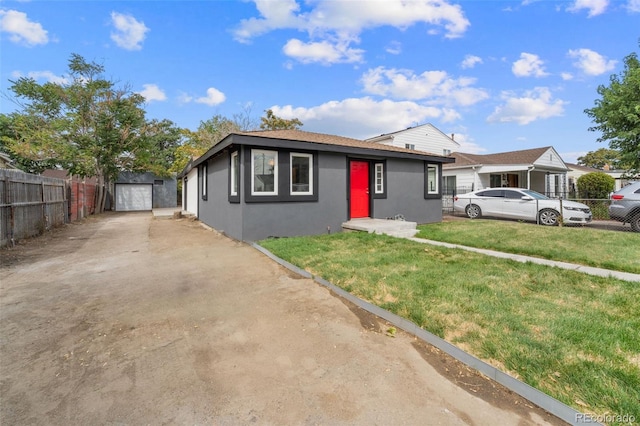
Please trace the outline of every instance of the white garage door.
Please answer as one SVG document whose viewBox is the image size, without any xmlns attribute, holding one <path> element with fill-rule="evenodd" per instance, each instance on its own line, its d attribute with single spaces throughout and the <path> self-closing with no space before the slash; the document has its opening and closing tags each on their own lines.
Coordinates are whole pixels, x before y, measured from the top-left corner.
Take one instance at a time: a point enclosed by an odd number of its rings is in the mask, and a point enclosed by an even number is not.
<svg viewBox="0 0 640 426">
<path fill-rule="evenodd" d="M 115 202 L 116 211 L 147 211 L 152 210 L 152 185 L 148 184 L 118 184 L 116 187 L 116 204 Z"/>
</svg>

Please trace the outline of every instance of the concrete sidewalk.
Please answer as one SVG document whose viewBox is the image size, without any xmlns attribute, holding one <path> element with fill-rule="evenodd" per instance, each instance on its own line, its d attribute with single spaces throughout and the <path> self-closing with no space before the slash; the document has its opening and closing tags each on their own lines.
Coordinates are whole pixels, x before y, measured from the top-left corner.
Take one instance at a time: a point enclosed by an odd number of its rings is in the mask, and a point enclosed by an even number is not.
<svg viewBox="0 0 640 426">
<path fill-rule="evenodd" d="M 611 277 L 622 280 L 636 282 L 640 282 L 640 274 L 636 274 L 599 268 L 539 258 L 521 255 L 506 253 L 487 249 L 483 249 L 419 238 L 408 238 L 416 242 L 451 248 L 455 248 L 480 253 L 486 255 L 502 258 L 509 259 L 523 263 L 529 262 L 549 266 L 576 271 L 596 276 L 607 277 Z"/>
</svg>

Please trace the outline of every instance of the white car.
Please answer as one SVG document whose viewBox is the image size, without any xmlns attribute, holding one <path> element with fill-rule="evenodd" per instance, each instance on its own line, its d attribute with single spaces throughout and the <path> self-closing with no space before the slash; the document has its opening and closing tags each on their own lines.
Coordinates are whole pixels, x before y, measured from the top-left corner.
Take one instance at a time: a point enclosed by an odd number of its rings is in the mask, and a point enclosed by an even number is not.
<svg viewBox="0 0 640 426">
<path fill-rule="evenodd" d="M 520 188 L 491 188 L 460 195 L 454 197 L 454 211 L 464 213 L 470 218 L 478 218 L 483 216 L 531 221 L 544 225 L 551 226 L 557 225 L 560 221 L 569 224 L 585 224 L 591 222 L 592 216 L 590 208 L 584 204 L 567 200 L 553 199 L 534 191 Z"/>
</svg>

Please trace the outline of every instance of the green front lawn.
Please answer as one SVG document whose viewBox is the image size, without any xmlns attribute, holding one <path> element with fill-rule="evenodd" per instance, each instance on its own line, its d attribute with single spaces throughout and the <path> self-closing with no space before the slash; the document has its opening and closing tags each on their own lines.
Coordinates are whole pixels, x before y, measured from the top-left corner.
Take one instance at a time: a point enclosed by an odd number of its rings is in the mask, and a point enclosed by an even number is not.
<svg viewBox="0 0 640 426">
<path fill-rule="evenodd" d="M 331 235 L 263 240 L 260 244 L 278 256 L 345 289 L 355 295 L 405 318 L 582 412 L 597 414 L 629 414 L 640 420 L 640 284 L 599 277 L 529 263 L 525 264 L 455 249 L 448 249 L 385 236 L 362 233 L 343 233 Z M 554 232 L 540 227 L 532 227 L 533 231 Z M 430 226 L 421 232 L 429 232 Z"/>
<path fill-rule="evenodd" d="M 640 233 L 628 232 L 614 232 L 583 227 L 568 226 L 558 227 L 548 227 L 527 223 L 481 219 L 475 220 L 457 220 L 418 226 L 419 232 L 416 237 L 486 249 L 526 255 L 608 269 L 640 274 Z"/>
</svg>

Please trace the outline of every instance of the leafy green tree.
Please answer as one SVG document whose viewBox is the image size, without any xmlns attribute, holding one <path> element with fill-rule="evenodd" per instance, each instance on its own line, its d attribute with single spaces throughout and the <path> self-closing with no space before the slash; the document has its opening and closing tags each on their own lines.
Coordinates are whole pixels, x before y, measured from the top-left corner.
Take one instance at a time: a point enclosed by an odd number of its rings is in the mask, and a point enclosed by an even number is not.
<svg viewBox="0 0 640 426">
<path fill-rule="evenodd" d="M 152 120 L 145 125 L 142 134 L 143 141 L 141 142 L 145 149 L 139 151 L 138 155 L 133 159 L 130 170 L 143 172 L 150 171 L 159 176 L 167 176 L 173 172 L 173 166 L 177 158 L 177 149 L 184 144 L 186 140 L 186 134 L 185 130 L 178 127 L 170 120 L 165 119 L 163 120 Z"/>
<path fill-rule="evenodd" d="M 607 165 L 612 169 L 627 169 L 628 167 L 622 162 L 620 152 L 614 149 L 600 148 L 597 150 L 589 152 L 583 156 L 577 158 L 579 164 L 592 168 L 603 169 Z"/>
<path fill-rule="evenodd" d="M 299 119 L 295 118 L 288 120 L 282 118 L 275 115 L 271 109 L 265 110 L 265 116 L 261 118 L 260 129 L 267 130 L 294 130 L 298 129 L 304 125 Z"/>
<path fill-rule="evenodd" d="M 609 86 L 600 85 L 597 90 L 602 99 L 595 100 L 595 107 L 584 110 L 596 125 L 588 129 L 591 131 L 598 131 L 603 134 L 597 140 L 601 142 L 608 141 L 611 148 L 619 151 L 622 164 L 627 165 L 629 171 L 640 172 L 640 62 L 636 53 L 630 53 L 624 60 L 624 69 L 619 75 L 611 75 Z"/>
<path fill-rule="evenodd" d="M 217 115 L 205 121 L 201 121 L 197 130 L 195 131 L 184 130 L 183 133 L 185 140 L 175 151 L 175 161 L 170 169 L 175 172 L 181 172 L 192 158 L 196 158 L 202 155 L 232 132 L 238 132 L 242 131 L 238 123 L 221 115 Z"/>
<path fill-rule="evenodd" d="M 116 88 L 114 82 L 103 77 L 104 66 L 93 62 L 88 62 L 80 55 L 72 54 L 68 64 L 68 82 L 38 84 L 34 79 L 23 77 L 11 82 L 10 88 L 21 111 L 9 115 L 10 135 L 3 134 L 3 146 L 14 155 L 42 164 L 53 165 L 67 169 L 72 174 L 83 176 L 94 176 L 98 179 L 97 212 L 103 211 L 106 199 L 104 185 L 115 180 L 120 171 L 133 171 L 153 169 L 159 174 L 166 174 L 171 159 L 164 150 L 177 146 L 179 132 L 169 121 L 147 122 L 143 106 L 145 98 L 126 87 Z"/>
<path fill-rule="evenodd" d="M 13 164 L 21 170 L 28 173 L 39 174 L 46 170 L 57 166 L 57 161 L 52 158 L 44 159 L 37 159 L 33 160 L 21 155 L 10 148 L 15 140 L 19 141 L 23 139 L 14 125 L 14 117 L 6 114 L 0 114 L 0 152 L 6 154 L 13 160 Z"/>
<path fill-rule="evenodd" d="M 577 180 L 578 191 L 580 198 L 589 199 L 604 199 L 608 198 L 610 193 L 615 189 L 615 179 L 611 176 L 603 172 L 593 172 L 580 176 Z"/>
</svg>

